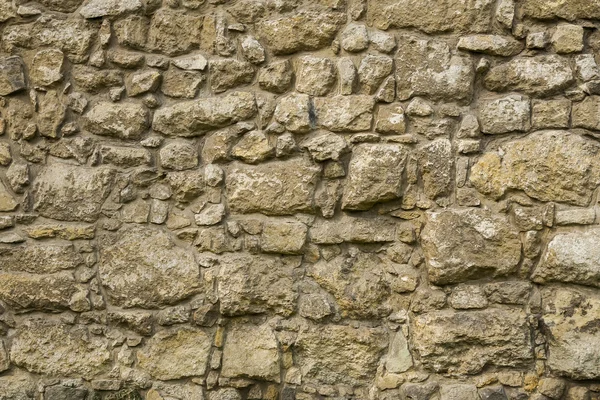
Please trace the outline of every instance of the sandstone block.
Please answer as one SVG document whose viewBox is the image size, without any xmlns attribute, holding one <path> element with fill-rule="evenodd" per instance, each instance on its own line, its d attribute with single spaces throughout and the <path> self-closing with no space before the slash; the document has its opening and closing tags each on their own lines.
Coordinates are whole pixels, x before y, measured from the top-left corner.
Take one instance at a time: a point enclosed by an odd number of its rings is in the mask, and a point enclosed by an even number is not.
<svg viewBox="0 0 600 400">
<path fill-rule="evenodd" d="M 142 105 L 134 103 L 120 103 L 100 102 L 93 106 L 84 116 L 84 125 L 86 129 L 98 135 L 107 136 L 112 136 L 124 139 L 139 139 L 149 126 L 148 118 L 149 120 L 148 112 Z"/>
<path fill-rule="evenodd" d="M 107 238 L 103 238 L 100 248 L 100 257 L 99 272 L 101 281 L 107 292 L 108 297 L 111 303 L 120 307 L 128 308 L 132 307 L 153 308 L 176 303 L 198 292 L 200 283 L 199 268 L 192 252 L 186 249 L 177 247 L 170 235 L 157 228 L 140 226 L 125 227 L 113 244 Z"/>
<path fill-rule="evenodd" d="M 497 99 L 482 100 L 479 111 L 479 121 L 481 125 L 481 132 L 488 134 L 499 134 L 517 131 L 527 132 L 531 126 L 530 119 L 530 102 L 527 97 L 519 95 L 511 95 Z"/>
<path fill-rule="evenodd" d="M 315 98 L 314 103 L 317 122 L 320 126 L 334 132 L 357 132 L 369 130 L 371 127 L 373 116 L 374 101 L 371 96 L 360 95 L 354 96 L 343 96 L 323 97 Z"/>
<path fill-rule="evenodd" d="M 292 159 L 285 161 L 276 161 L 255 166 L 233 164 L 226 176 L 226 185 L 229 197 L 229 206 L 233 212 L 244 213 L 260 212 L 269 215 L 289 215 L 299 212 L 310 212 L 313 208 L 313 197 L 315 189 L 315 181 L 319 170 L 317 166 L 300 159 Z"/>
<path fill-rule="evenodd" d="M 498 35 L 480 35 L 462 36 L 458 43 L 457 47 L 462 50 L 505 57 L 517 55 L 523 50 L 524 46 L 522 43 L 512 38 Z"/>
<path fill-rule="evenodd" d="M 436 284 L 444 284 L 461 282 L 486 276 L 505 276 L 515 273 L 521 256 L 521 243 L 517 231 L 511 227 L 506 219 L 487 211 L 475 209 L 449 210 L 429 214 L 427 223 L 422 234 L 422 244 L 430 281 Z"/>
</svg>

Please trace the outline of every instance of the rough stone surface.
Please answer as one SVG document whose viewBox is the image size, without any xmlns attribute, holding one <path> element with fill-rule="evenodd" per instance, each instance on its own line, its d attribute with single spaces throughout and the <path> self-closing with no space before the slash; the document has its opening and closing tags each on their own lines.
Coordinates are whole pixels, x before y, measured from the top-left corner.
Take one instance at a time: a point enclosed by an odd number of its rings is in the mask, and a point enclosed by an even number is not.
<svg viewBox="0 0 600 400">
<path fill-rule="evenodd" d="M 599 400 L 600 386 L 600 244 L 600 67 L 599 0 L 0 0 L 0 400 L 393 400 Z"/>
<path fill-rule="evenodd" d="M 186 298 L 197 292 L 200 284 L 199 279 L 199 270 L 192 252 L 177 247 L 169 234 L 158 229 L 132 226 L 123 229 L 115 243 L 104 243 L 100 249 L 100 277 L 110 299 L 114 304 L 123 307 L 135 307 L 152 308 L 174 303 Z"/>
<path fill-rule="evenodd" d="M 485 276 L 504 276 L 516 272 L 521 252 L 521 244 L 517 231 L 510 226 L 505 218 L 496 216 L 489 212 L 472 209 L 459 211 L 443 211 L 430 214 L 423 233 L 423 246 L 430 280 L 435 283 L 443 284 L 459 282 L 471 279 L 475 279 Z"/>
<path fill-rule="evenodd" d="M 503 147 L 503 156 L 492 152 L 484 154 L 473 167 L 470 179 L 476 189 L 495 198 L 501 197 L 508 189 L 522 190 L 532 197 L 544 201 L 555 201 L 578 205 L 587 205 L 591 199 L 592 190 L 600 183 L 600 174 L 594 161 L 600 148 L 595 142 L 565 131 L 543 131 L 531 134 L 525 138 L 509 142 Z"/>
</svg>

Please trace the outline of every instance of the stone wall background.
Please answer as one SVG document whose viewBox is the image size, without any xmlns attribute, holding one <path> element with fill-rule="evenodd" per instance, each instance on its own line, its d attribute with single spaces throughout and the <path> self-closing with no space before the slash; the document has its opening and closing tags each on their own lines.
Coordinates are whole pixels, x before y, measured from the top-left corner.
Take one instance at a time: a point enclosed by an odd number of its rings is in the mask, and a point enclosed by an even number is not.
<svg viewBox="0 0 600 400">
<path fill-rule="evenodd" d="M 164 399 L 246 400 L 387 399 L 418 400 L 596 400 L 600 398 L 600 232 L 597 213 L 600 178 L 600 74 L 598 68 L 600 0 L 37 0 L 0 0 L 0 400 Z"/>
</svg>

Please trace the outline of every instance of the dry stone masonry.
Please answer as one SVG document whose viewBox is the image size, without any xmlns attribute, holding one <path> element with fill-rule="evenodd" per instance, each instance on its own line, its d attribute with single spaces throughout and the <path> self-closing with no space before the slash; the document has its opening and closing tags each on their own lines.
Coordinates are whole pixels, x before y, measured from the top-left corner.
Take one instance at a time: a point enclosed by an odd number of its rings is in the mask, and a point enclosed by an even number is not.
<svg viewBox="0 0 600 400">
<path fill-rule="evenodd" d="M 600 0 L 0 0 L 0 400 L 600 400 L 600 109 Z"/>
</svg>

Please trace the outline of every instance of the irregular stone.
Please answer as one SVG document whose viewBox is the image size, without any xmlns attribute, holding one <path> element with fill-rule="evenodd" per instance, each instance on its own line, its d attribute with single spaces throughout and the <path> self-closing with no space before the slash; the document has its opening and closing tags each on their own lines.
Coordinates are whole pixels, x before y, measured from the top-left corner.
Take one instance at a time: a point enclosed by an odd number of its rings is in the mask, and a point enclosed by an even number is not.
<svg viewBox="0 0 600 400">
<path fill-rule="evenodd" d="M 600 71 L 593 55 L 589 54 L 582 54 L 575 57 L 575 61 L 576 71 L 579 78 L 585 82 L 587 82 L 600 76 Z"/>
<path fill-rule="evenodd" d="M 378 363 L 388 344 L 388 334 L 381 328 L 369 328 L 365 327 L 353 328 L 348 326 L 334 325 L 327 325 L 323 326 L 310 326 L 302 329 L 299 333 L 294 347 L 297 361 L 303 376 L 303 382 L 334 385 L 339 384 L 358 385 L 372 382 L 375 376 Z"/>
<path fill-rule="evenodd" d="M 307 267 L 307 275 L 315 280 L 318 284 L 335 298 L 340 309 L 340 314 L 345 318 L 365 319 L 383 317 L 389 314 L 392 309 L 390 302 L 393 293 L 404 293 L 414 291 L 418 283 L 418 272 L 408 265 L 397 264 L 376 254 L 360 252 L 354 256 L 340 256 L 328 261 L 323 259 Z"/>
<path fill-rule="evenodd" d="M 83 327 L 72 327 L 54 322 L 32 319 L 24 322 L 13 341 L 11 348 L 11 360 L 14 364 L 31 372 L 50 376 L 54 374 L 67 377 L 76 377 L 89 379 L 101 373 L 106 372 L 110 365 L 111 354 L 105 339 L 90 335 Z"/>
<path fill-rule="evenodd" d="M 291 64 L 288 59 L 282 61 L 272 62 L 260 70 L 258 74 L 258 83 L 261 89 L 276 93 L 283 93 L 290 88 L 293 76 L 294 76 Z"/>
<path fill-rule="evenodd" d="M 540 393 L 552 399 L 556 400 L 561 398 L 565 390 L 565 383 L 562 379 L 552 378 L 541 378 L 537 388 Z"/>
<path fill-rule="evenodd" d="M 313 121 L 311 119 L 311 109 L 309 96 L 305 94 L 298 94 L 294 93 L 281 97 L 278 102 L 274 113 L 274 117 L 279 123 L 283 124 L 288 131 L 296 133 L 304 133 L 310 131 L 313 125 Z"/>
<path fill-rule="evenodd" d="M 484 85 L 488 90 L 500 92 L 511 91 L 518 91 L 523 92 L 529 95 L 540 96 L 547 96 L 559 92 L 571 85 L 574 79 L 572 70 L 567 59 L 556 55 L 539 55 L 541 56 L 515 58 L 508 62 L 492 68 L 484 78 Z"/>
<path fill-rule="evenodd" d="M 0 212 L 4 212 L 11 211 L 15 210 L 19 204 L 2 181 L 0 181 Z"/>
<path fill-rule="evenodd" d="M 48 8 L 55 11 L 66 13 L 70 13 L 76 11 L 78 7 L 82 4 L 83 0 L 40 0 L 39 3 Z"/>
<path fill-rule="evenodd" d="M 161 91 L 167 96 L 177 98 L 181 98 L 192 99 L 196 96 L 200 87 L 205 79 L 203 75 L 199 73 L 191 71 L 182 71 L 175 68 L 171 68 L 163 74 L 162 79 Z"/>
<path fill-rule="evenodd" d="M 345 95 L 349 95 L 353 93 L 355 89 L 357 77 L 357 72 L 354 63 L 350 57 L 341 58 L 338 62 L 338 71 L 339 75 L 340 87 L 340 94 Z"/>
<path fill-rule="evenodd" d="M 266 324 L 258 326 L 240 324 L 238 323 L 231 326 L 228 330 L 223 355 L 221 376 L 228 378 L 243 378 L 258 379 L 262 381 L 269 381 L 280 382 L 280 359 L 277 339 L 271 328 Z"/>
<path fill-rule="evenodd" d="M 598 340 L 600 313 L 600 298 L 597 291 L 561 287 L 559 288 L 542 288 L 542 318 L 541 322 L 552 339 L 548 341 L 548 354 L 547 365 L 550 370 L 561 376 L 576 380 L 598 379 L 600 375 L 600 347 L 598 347 Z"/>
<path fill-rule="evenodd" d="M 329 132 L 323 132 L 318 135 L 303 142 L 302 147 L 306 148 L 314 161 L 338 160 L 342 154 L 344 154 L 347 149 L 346 141 L 340 136 Z"/>
<path fill-rule="evenodd" d="M 45 395 L 46 399 L 51 400 L 86 400 L 88 393 L 87 389 L 83 388 L 76 388 L 59 385 L 55 385 L 47 387 L 45 391 Z"/>
<path fill-rule="evenodd" d="M 258 22 L 256 27 L 259 39 L 264 40 L 268 47 L 276 55 L 282 55 L 289 54 L 304 50 L 308 51 L 313 50 L 318 50 L 330 45 L 338 31 L 345 22 L 346 18 L 344 14 L 336 12 L 326 12 L 308 11 L 306 12 L 300 12 L 293 16 L 288 16 L 275 19 L 267 19 Z"/>
<path fill-rule="evenodd" d="M 479 121 L 481 125 L 481 132 L 488 134 L 499 134 L 517 131 L 527 132 L 531 127 L 530 118 L 530 102 L 528 98 L 520 95 L 510 95 L 508 96 L 496 99 L 482 100 L 479 109 Z"/>
<path fill-rule="evenodd" d="M 261 247 L 262 251 L 267 252 L 283 254 L 300 254 L 306 240 L 308 229 L 306 225 L 300 222 L 281 220 L 278 219 L 265 222 L 261 236 Z"/>
<path fill-rule="evenodd" d="M 497 35 L 483 35 L 478 35 L 464 36 L 460 38 L 457 47 L 459 49 L 474 52 L 507 57 L 517 55 L 523 50 L 524 46 L 522 43 L 510 37 Z"/>
<path fill-rule="evenodd" d="M 205 184 L 203 179 L 203 175 L 200 171 L 194 170 L 190 170 L 188 171 L 178 171 L 170 172 L 167 176 L 167 180 L 171 187 L 176 200 L 180 202 L 188 202 L 196 198 L 202 194 L 205 188 Z"/>
<path fill-rule="evenodd" d="M 373 116 L 374 101 L 371 96 L 361 95 L 353 96 L 338 96 L 319 98 L 314 98 L 315 113 L 317 117 L 317 121 L 319 125 L 333 132 L 359 132 L 369 130 L 371 127 Z"/>
<path fill-rule="evenodd" d="M 156 228 L 139 226 L 130 226 L 122 230 L 113 244 L 108 237 L 102 238 L 100 248 L 100 257 L 99 272 L 101 281 L 112 304 L 126 308 L 136 307 L 147 308 L 153 308 L 176 303 L 198 292 L 198 288 L 200 284 L 199 269 L 192 252 L 186 249 L 177 247 L 170 235 Z"/>
<path fill-rule="evenodd" d="M 127 91 L 129 96 L 135 96 L 149 92 L 154 92 L 158 87 L 160 83 L 161 74 L 157 71 L 153 70 L 144 71 L 136 72 L 126 81 Z"/>
<path fill-rule="evenodd" d="M 296 81 L 296 91 L 308 94 L 312 96 L 324 96 L 330 91 L 336 79 L 336 75 L 333 62 L 327 58 L 308 56 L 303 56 L 298 62 L 298 67 L 299 71 Z"/>
<path fill-rule="evenodd" d="M 160 149 L 160 159 L 162 167 L 165 168 L 177 170 L 183 170 L 195 168 L 199 164 L 197 147 L 190 143 L 181 141 L 175 141 L 167 144 Z"/>
<path fill-rule="evenodd" d="M 596 261 L 600 255 L 600 249 L 597 245 L 600 235 L 600 229 L 591 228 L 585 231 L 565 232 L 558 232 L 550 241 L 542 259 L 534 271 L 532 278 L 536 283 L 561 282 L 567 282 L 591 286 L 600 287 L 600 268 Z"/>
<path fill-rule="evenodd" d="M 452 180 L 453 163 L 452 146 L 450 141 L 446 139 L 437 139 L 420 149 L 418 154 L 419 166 L 423 183 L 424 192 L 427 197 L 433 200 L 441 196 L 446 196 L 450 194 L 452 187 Z"/>
<path fill-rule="evenodd" d="M 173 10 L 166 8 L 161 8 L 153 14 L 148 32 L 147 47 L 150 51 L 159 52 L 170 56 L 174 56 L 186 53 L 199 46 L 203 17 L 178 10 Z"/>
<path fill-rule="evenodd" d="M 83 117 L 84 127 L 88 130 L 98 135 L 117 137 L 123 139 L 139 139 L 149 126 L 148 118 L 149 120 L 148 112 L 143 106 L 135 103 L 122 103 L 100 102 L 91 108 Z"/>
<path fill-rule="evenodd" d="M 95 37 L 97 26 L 95 23 L 77 19 L 56 19 L 51 18 L 40 18 L 32 23 L 8 26 L 3 35 L 3 40 L 8 44 L 29 49 L 34 49 L 42 47 L 53 47 L 62 50 L 69 58 L 75 62 L 81 62 L 88 58 L 87 56 Z"/>
<path fill-rule="evenodd" d="M 523 4 L 523 11 L 525 15 L 538 19 L 552 19 L 557 17 L 571 21 L 581 18 L 586 19 L 591 19 L 600 18 L 600 4 L 595 1 L 577 0 L 572 0 L 568 2 L 547 2 L 543 0 L 526 0 Z"/>
<path fill-rule="evenodd" d="M 214 225 L 222 221 L 225 216 L 225 207 L 221 204 L 208 204 L 201 212 L 195 215 L 195 220 L 197 225 L 202 226 L 207 226 Z"/>
<path fill-rule="evenodd" d="M 101 70 L 83 65 L 74 65 L 71 74 L 77 86 L 87 92 L 95 93 L 103 89 L 111 87 L 121 87 L 123 84 L 123 75 L 121 71 L 117 70 Z"/>
<path fill-rule="evenodd" d="M 506 219 L 485 210 L 475 209 L 447 210 L 428 214 L 428 221 L 423 231 L 421 239 L 430 281 L 435 284 L 445 284 L 461 282 L 482 277 L 505 276 L 516 272 L 521 256 L 521 244 L 518 232 L 511 227 Z"/>
<path fill-rule="evenodd" d="M 107 145 L 102 145 L 100 148 L 100 154 L 102 159 L 102 163 L 109 164 L 126 168 L 145 165 L 150 165 L 152 159 L 151 154 L 148 150 L 134 147 L 117 146 Z"/>
<path fill-rule="evenodd" d="M 387 144 L 364 144 L 354 148 L 348 171 L 348 176 L 342 198 L 342 208 L 348 210 L 365 210 L 370 208 L 376 203 L 395 199 L 399 197 L 402 184 L 402 175 L 407 154 L 407 150 L 403 146 Z M 381 171 L 389 171 L 385 174 L 381 174 Z"/>
<path fill-rule="evenodd" d="M 396 238 L 396 226 L 392 221 L 379 218 L 363 218 L 351 216 L 347 214 L 343 214 L 340 219 L 330 220 L 316 220 L 310 230 L 310 235 L 312 243 L 323 244 L 337 244 L 345 242 L 371 243 L 384 242 L 393 242 Z"/>
<path fill-rule="evenodd" d="M 131 15 L 129 17 L 115 21 L 112 26 L 119 44 L 123 46 L 139 50 L 144 50 L 146 45 L 150 23 L 149 19 L 143 16 Z"/>
<path fill-rule="evenodd" d="M 0 268 L 4 271 L 14 271 L 41 274 L 52 273 L 67 269 L 73 269 L 83 263 L 83 258 L 77 253 L 72 245 L 49 245 L 35 245 L 0 248 Z"/>
<path fill-rule="evenodd" d="M 571 118 L 573 127 L 595 130 L 600 130 L 600 96 L 587 96 L 583 101 L 573 104 Z"/>
<path fill-rule="evenodd" d="M 438 392 L 439 386 L 438 382 L 432 381 L 434 382 L 420 383 L 412 383 L 408 382 L 402 385 L 400 391 L 407 399 L 412 400 L 429 400 Z"/>
<path fill-rule="evenodd" d="M 263 47 L 258 40 L 250 36 L 246 36 L 241 42 L 242 53 L 245 59 L 254 64 L 258 64 L 262 63 L 265 59 L 265 51 Z"/>
<path fill-rule="evenodd" d="M 433 40 L 424 40 L 414 37 L 406 37 L 395 58 L 396 70 L 397 92 L 399 100 L 406 100 L 414 96 L 423 96 L 435 100 L 445 99 L 445 101 L 460 100 L 468 101 L 472 96 L 474 73 L 471 59 L 465 56 L 457 54 L 452 54 L 448 45 L 444 42 Z"/>
<path fill-rule="evenodd" d="M 530 333 L 524 312 L 502 309 L 491 309 L 483 311 L 454 311 L 446 310 L 430 312 L 416 316 L 412 325 L 412 348 L 417 351 L 425 368 L 438 373 L 461 374 L 477 374 L 487 365 L 494 365 L 500 367 L 523 367 L 528 365 L 534 360 L 529 337 Z"/>
<path fill-rule="evenodd" d="M 587 205 L 591 199 L 592 192 L 600 183 L 600 172 L 594 161 L 600 149 L 595 142 L 566 131 L 539 131 L 521 139 L 510 142 L 502 146 L 503 156 L 492 152 L 484 154 L 471 169 L 470 182 L 480 192 L 496 198 L 500 197 L 509 189 L 522 190 L 529 196 L 542 201 L 554 201 L 583 206 Z"/>
<path fill-rule="evenodd" d="M 262 131 L 258 131 L 254 130 L 247 133 L 236 143 L 231 150 L 231 156 L 239 159 L 246 163 L 255 164 L 262 162 L 271 156 L 275 153 L 275 147 L 272 140 Z"/>
<path fill-rule="evenodd" d="M 8 166 L 12 161 L 12 157 L 10 147 L 8 143 L 0 143 L 0 166 Z"/>
<path fill-rule="evenodd" d="M 20 374 L 13 374 L 0 377 L 0 400 L 34 400 L 36 395 L 37 389 L 35 381 L 28 375 L 22 373 Z"/>
<path fill-rule="evenodd" d="M 479 309 L 484 308 L 488 305 L 487 299 L 482 288 L 476 285 L 467 285 L 461 284 L 454 288 L 449 298 L 449 304 L 455 309 Z"/>
<path fill-rule="evenodd" d="M 224 59 L 220 60 L 212 61 L 210 65 L 211 79 L 211 88 L 213 92 L 218 93 L 246 84 L 251 83 L 254 77 L 255 69 L 250 63 L 233 59 Z"/>
<path fill-rule="evenodd" d="M 4 1 L 0 2 L 0 22 L 4 22 L 12 18 L 16 17 L 15 8 L 14 4 L 10 1 L 5 0 L 7 1 Z"/>
<path fill-rule="evenodd" d="M 63 76 L 62 71 L 64 56 L 63 52 L 58 49 L 46 49 L 40 51 L 34 56 L 29 73 L 29 77 L 34 85 L 43 86 L 47 86 L 61 80 Z"/>
<path fill-rule="evenodd" d="M 365 26 L 361 24 L 348 24 L 344 30 L 341 35 L 341 47 L 345 50 L 349 52 L 359 52 L 366 49 L 369 44 L 369 38 L 367 30 Z"/>
<path fill-rule="evenodd" d="M 566 99 L 544 101 L 540 100 L 534 100 L 532 106 L 532 127 L 535 129 L 562 128 L 568 128 L 571 114 L 571 102 Z"/>
<path fill-rule="evenodd" d="M 385 363 L 386 371 L 392 373 L 401 373 L 406 371 L 413 366 L 413 362 L 411 354 L 408 347 L 408 342 L 401 329 L 392 335 L 393 337 L 390 342 L 390 346 Z"/>
<path fill-rule="evenodd" d="M 233 212 L 244 213 L 259 212 L 268 215 L 289 215 L 300 212 L 311 212 L 313 208 L 313 199 L 317 174 L 320 170 L 318 167 L 301 159 L 291 159 L 286 161 L 276 161 L 265 164 L 254 166 L 236 164 L 232 165 L 226 177 L 226 185 L 228 192 L 229 207 Z"/>
<path fill-rule="evenodd" d="M 0 95 L 6 96 L 23 89 L 26 88 L 25 79 L 23 68 L 23 62 L 20 56 L 14 56 L 0 59 Z"/>
<path fill-rule="evenodd" d="M 173 65 L 180 69 L 187 70 L 194 70 L 201 71 L 205 70 L 206 66 L 208 65 L 208 61 L 204 56 L 200 54 L 195 54 L 197 55 L 184 56 L 173 59 L 171 62 Z"/>
<path fill-rule="evenodd" d="M 29 310 L 52 311 L 68 309 L 70 308 L 79 312 L 89 310 L 89 304 L 87 300 L 82 308 L 72 303 L 72 300 L 82 296 L 87 297 L 87 289 L 82 285 L 78 285 L 75 281 L 71 273 L 65 272 L 60 272 L 52 274 L 37 275 L 20 273 L 2 272 L 0 275 L 0 299 L 12 307 L 18 310 Z"/>
<path fill-rule="evenodd" d="M 368 55 L 362 59 L 358 71 L 358 75 L 361 91 L 362 93 L 369 94 L 374 94 L 381 85 L 387 76 L 391 74 L 393 69 L 393 61 L 390 57 L 384 56 Z"/>
<path fill-rule="evenodd" d="M 513 304 L 524 305 L 528 300 L 532 286 L 529 282 L 509 281 L 504 282 L 496 282 L 487 284 L 484 289 L 486 295 L 491 302 L 502 304 Z"/>
<path fill-rule="evenodd" d="M 496 385 L 484 387 L 478 390 L 480 398 L 483 400 L 507 400 L 508 398 L 507 394 L 506 394 L 503 385 Z"/>
<path fill-rule="evenodd" d="M 460 383 L 456 384 L 445 384 L 440 387 L 440 400 L 478 400 L 479 398 L 476 385 L 470 384 L 463 384 Z"/>
<path fill-rule="evenodd" d="M 395 37 L 391 34 L 377 30 L 372 30 L 369 34 L 369 38 L 375 49 L 381 52 L 386 53 L 390 53 L 396 46 L 396 41 Z"/>
<path fill-rule="evenodd" d="M 40 99 L 38 107 L 38 115 L 37 122 L 38 132 L 43 136 L 51 138 L 57 138 L 59 134 L 61 124 L 62 124 L 65 118 L 66 106 L 61 102 L 56 91 L 53 90 L 49 91 Z"/>
<path fill-rule="evenodd" d="M 390 28 L 415 28 L 427 33 L 458 32 L 468 32 L 479 33 L 489 31 L 494 8 L 494 2 L 490 0 L 479 1 L 467 0 L 443 0 L 432 3 L 415 0 L 403 0 L 391 2 L 384 0 L 368 0 L 367 22 L 379 29 L 386 30 Z"/>
<path fill-rule="evenodd" d="M 165 330 L 155 334 L 141 350 L 137 352 L 138 366 L 156 379 L 165 380 L 179 379 L 187 377 L 202 376 L 206 370 L 212 342 L 212 338 L 202 330 L 190 328 L 178 328 L 180 329 Z"/>
<path fill-rule="evenodd" d="M 135 12 L 143 8 L 142 0 L 89 0 L 80 10 L 79 12 L 84 18 L 89 19 L 110 16 L 117 16 L 131 12 Z"/>
<path fill-rule="evenodd" d="M 515 4 L 514 0 L 500 0 L 497 6 L 496 11 L 496 20 L 506 27 L 508 28 L 512 28 L 515 15 Z"/>
<path fill-rule="evenodd" d="M 202 135 L 208 131 L 227 126 L 253 117 L 257 111 L 254 95 L 247 92 L 234 92 L 224 96 L 199 99 L 195 101 L 182 102 L 157 110 L 154 115 L 152 127 L 159 132 L 171 136 L 193 137 Z"/>
<path fill-rule="evenodd" d="M 217 286 L 220 302 L 220 313 L 229 316 L 235 316 L 247 314 L 259 314 L 271 311 L 287 317 L 293 313 L 297 297 L 297 290 L 294 281 L 294 269 L 300 265 L 300 257 L 280 257 L 261 255 L 253 255 L 241 253 L 229 253 L 221 257 L 219 261 L 220 267 Z"/>
<path fill-rule="evenodd" d="M 551 43 L 553 44 L 555 51 L 559 54 L 575 53 L 583 50 L 584 44 L 584 29 L 582 26 L 569 24 L 559 24 L 551 38 Z"/>
<path fill-rule="evenodd" d="M 42 216 L 64 221 L 78 221 L 93 222 L 98 219 L 102 205 L 108 196 L 116 172 L 110 168 L 102 167 L 98 168 L 78 167 L 65 164 L 52 164 L 44 167 L 35 180 L 33 188 L 34 199 L 33 208 Z"/>
<path fill-rule="evenodd" d="M 594 223 L 596 218 L 596 212 L 594 208 L 589 209 L 584 209 L 562 210 L 558 210 L 555 215 L 554 223 L 557 225 L 589 225 Z"/>
<path fill-rule="evenodd" d="M 404 114 L 404 110 L 400 104 L 391 104 L 389 105 L 379 105 L 378 112 L 375 124 L 375 131 L 384 134 L 404 134 L 406 131 L 406 123 Z"/>
</svg>

